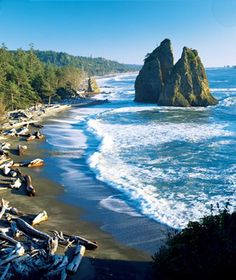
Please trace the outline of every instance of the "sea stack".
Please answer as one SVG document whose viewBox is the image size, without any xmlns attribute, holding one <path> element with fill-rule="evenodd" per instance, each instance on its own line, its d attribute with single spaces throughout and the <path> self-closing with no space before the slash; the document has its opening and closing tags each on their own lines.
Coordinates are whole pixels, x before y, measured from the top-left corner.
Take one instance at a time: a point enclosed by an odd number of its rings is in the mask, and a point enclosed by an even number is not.
<svg viewBox="0 0 236 280">
<path fill-rule="evenodd" d="M 158 48 L 146 57 L 144 65 L 136 79 L 135 86 L 135 101 L 144 102 L 156 103 L 163 106 L 179 106 L 183 107 L 194 106 L 202 106 L 215 105 L 219 102 L 211 95 L 205 70 L 197 51 L 184 47 L 181 57 L 177 63 L 173 66 L 173 54 L 170 40 L 165 39 Z"/>
<path fill-rule="evenodd" d="M 147 55 L 144 61 L 144 65 L 136 79 L 135 84 L 135 101 L 140 102 L 153 103 L 157 103 L 162 92 L 165 84 L 169 78 L 170 74 L 172 70 L 174 61 L 171 43 L 169 39 L 165 39 L 153 52 Z"/>
</svg>

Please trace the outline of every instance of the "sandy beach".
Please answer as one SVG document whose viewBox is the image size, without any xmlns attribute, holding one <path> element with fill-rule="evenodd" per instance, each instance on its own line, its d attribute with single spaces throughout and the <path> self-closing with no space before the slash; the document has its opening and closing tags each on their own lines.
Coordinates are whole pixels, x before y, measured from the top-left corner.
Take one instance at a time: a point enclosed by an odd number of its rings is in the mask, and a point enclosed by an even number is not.
<svg viewBox="0 0 236 280">
<path fill-rule="evenodd" d="M 60 198 L 64 196 L 64 188 L 55 181 L 57 180 L 52 180 L 53 176 L 58 176 L 51 167 L 46 165 L 41 168 L 21 168 L 22 172 L 28 174 L 32 177 L 33 185 L 36 190 L 36 197 L 28 197 L 24 191 L 6 190 L 1 190 L 1 197 L 9 201 L 11 206 L 16 207 L 25 213 L 38 213 L 43 210 L 47 211 L 49 218 L 47 222 L 41 224 L 37 228 L 50 233 L 51 230 L 59 230 L 69 234 L 77 234 L 91 240 L 97 241 L 99 245 L 98 249 L 94 251 L 86 251 L 86 254 L 76 275 L 70 279 L 150 279 L 151 259 L 150 255 L 142 251 L 127 246 L 116 240 L 109 234 L 102 231 L 96 223 L 87 221 L 83 218 L 86 214 L 84 209 L 80 209 L 77 205 L 73 207 L 73 203 L 65 203 Z M 9 154 L 15 162 L 31 160 L 35 158 L 39 158 L 44 159 L 49 157 L 53 157 L 53 154 L 48 154 L 48 151 L 44 149 L 45 140 L 38 140 L 29 143 L 25 142 L 25 138 L 20 138 L 11 137 L 6 140 L 11 143 L 12 149 Z M 25 155 L 20 157 L 14 151 L 19 143 L 28 145 L 28 149 Z M 47 176 L 49 172 L 52 172 L 51 176 Z"/>
</svg>

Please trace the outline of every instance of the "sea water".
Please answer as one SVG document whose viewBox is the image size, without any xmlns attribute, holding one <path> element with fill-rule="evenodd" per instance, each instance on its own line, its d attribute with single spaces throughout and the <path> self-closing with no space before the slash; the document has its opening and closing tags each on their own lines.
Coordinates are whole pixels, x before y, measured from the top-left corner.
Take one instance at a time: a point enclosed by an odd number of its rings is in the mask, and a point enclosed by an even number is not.
<svg viewBox="0 0 236 280">
<path fill-rule="evenodd" d="M 212 94 L 219 100 L 219 105 L 205 108 L 200 107 L 192 108 L 162 107 L 151 104 L 134 103 L 134 83 L 137 74 L 126 74 L 99 79 L 98 82 L 103 92 L 96 98 L 109 99 L 110 103 L 88 108 L 76 108 L 72 110 L 68 118 L 61 120 L 55 119 L 55 124 L 51 124 L 47 131 L 49 144 L 64 150 L 65 154 L 70 151 L 69 156 L 65 156 L 64 165 L 72 159 L 82 158 L 91 172 L 98 180 L 106 183 L 107 187 L 118 190 L 122 195 L 122 200 L 109 196 L 101 199 L 99 203 L 100 207 L 135 216 L 145 216 L 151 219 L 175 228 L 184 228 L 190 220 L 198 220 L 205 215 L 210 214 L 213 206 L 213 212 L 217 213 L 219 207 L 223 209 L 228 202 L 229 208 L 233 212 L 236 202 L 236 69 L 225 68 L 206 69 Z M 75 176 L 79 167 L 75 164 L 70 166 L 70 173 L 67 172 L 67 176 Z"/>
</svg>

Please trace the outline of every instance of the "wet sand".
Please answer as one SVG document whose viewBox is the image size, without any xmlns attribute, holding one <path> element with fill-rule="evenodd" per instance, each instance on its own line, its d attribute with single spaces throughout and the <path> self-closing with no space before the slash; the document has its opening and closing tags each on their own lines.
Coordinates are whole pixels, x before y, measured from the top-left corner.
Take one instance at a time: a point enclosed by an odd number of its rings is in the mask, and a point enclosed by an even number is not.
<svg viewBox="0 0 236 280">
<path fill-rule="evenodd" d="M 64 190 L 62 186 L 47 178 L 47 165 L 41 168 L 21 168 L 22 172 L 31 175 L 33 184 L 36 190 L 36 197 L 28 197 L 23 191 L 13 190 L 1 190 L 1 197 L 9 201 L 11 206 L 14 206 L 26 214 L 36 214 L 44 209 L 48 212 L 49 220 L 36 227 L 50 233 L 51 230 L 58 230 L 70 234 L 75 234 L 83 236 L 88 239 L 97 241 L 100 247 L 95 251 L 86 251 L 85 257 L 76 275 L 70 279 L 149 279 L 151 264 L 150 266 L 151 257 L 147 254 L 143 252 L 124 245 L 118 242 L 110 235 L 100 230 L 96 223 L 87 222 L 80 217 L 86 213 L 79 208 L 65 203 L 58 198 L 63 196 Z M 29 144 L 22 138 L 9 138 L 13 148 L 10 155 L 15 162 L 40 158 L 44 159 L 47 155 L 45 150 L 43 150 L 43 141 L 37 140 Z M 17 156 L 14 150 L 19 142 L 27 144 L 28 150 L 25 155 L 21 157 Z"/>
</svg>

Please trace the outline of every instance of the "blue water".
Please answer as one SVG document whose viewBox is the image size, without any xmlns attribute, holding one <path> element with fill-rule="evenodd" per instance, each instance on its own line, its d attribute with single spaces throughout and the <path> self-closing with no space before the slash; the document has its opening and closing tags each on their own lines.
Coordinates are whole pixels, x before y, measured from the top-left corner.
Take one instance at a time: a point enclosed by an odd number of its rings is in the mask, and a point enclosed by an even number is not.
<svg viewBox="0 0 236 280">
<path fill-rule="evenodd" d="M 49 144 L 65 152 L 64 166 L 69 166 L 67 170 L 67 176 L 76 178 L 79 166 L 67 163 L 79 158 L 85 161 L 89 170 L 97 179 L 106 183 L 108 188 L 118 189 L 123 195 L 120 201 L 112 197 L 101 198 L 99 203 L 101 208 L 106 208 L 112 211 L 123 212 L 132 216 L 144 216 L 175 228 L 183 228 L 191 220 L 197 220 L 210 213 L 211 203 L 216 209 L 217 202 L 222 208 L 229 200 L 231 212 L 236 205 L 236 122 L 236 69 L 221 68 L 207 69 L 211 92 L 220 101 L 218 106 L 205 108 L 188 108 L 160 107 L 152 105 L 134 103 L 134 83 L 136 75 L 127 74 L 98 80 L 100 85 L 107 94 L 100 94 L 98 98 L 108 98 L 111 103 L 89 108 L 73 109 L 67 119 L 59 120 L 55 118 L 55 124 L 50 125 L 47 132 Z"/>
</svg>

